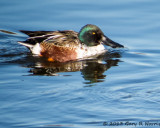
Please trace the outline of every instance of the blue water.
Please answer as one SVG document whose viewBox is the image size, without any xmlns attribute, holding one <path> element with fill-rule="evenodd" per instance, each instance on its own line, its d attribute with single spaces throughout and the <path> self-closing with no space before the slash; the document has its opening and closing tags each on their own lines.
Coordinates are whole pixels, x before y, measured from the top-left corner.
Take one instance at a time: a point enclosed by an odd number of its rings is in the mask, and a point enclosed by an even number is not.
<svg viewBox="0 0 160 128">
<path fill-rule="evenodd" d="M 25 1 L 19 0 L 1 0 L 0 3 L 0 90 L 0 127 L 5 128 L 97 128 L 118 127 L 130 128 L 134 127 L 151 128 L 160 127 L 160 67 L 160 29 L 160 1 L 156 0 L 115 0 L 109 1 L 103 0 L 99 1 L 95 0 L 89 1 L 83 0 L 79 1 L 71 0 L 29 0 Z M 92 59 L 74 62 L 60 63 L 50 63 L 45 61 L 40 58 L 32 56 L 27 48 L 17 43 L 17 41 L 26 40 L 27 36 L 18 31 L 21 30 L 74 30 L 78 32 L 84 24 L 94 24 L 100 27 L 105 34 L 113 40 L 125 46 L 125 49 L 109 49 L 109 52 Z"/>
</svg>

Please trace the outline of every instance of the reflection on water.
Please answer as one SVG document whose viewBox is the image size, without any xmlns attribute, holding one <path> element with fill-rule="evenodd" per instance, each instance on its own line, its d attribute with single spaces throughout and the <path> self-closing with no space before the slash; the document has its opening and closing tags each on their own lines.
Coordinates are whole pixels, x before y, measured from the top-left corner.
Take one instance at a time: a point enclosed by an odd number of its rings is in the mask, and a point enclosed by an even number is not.
<svg viewBox="0 0 160 128">
<path fill-rule="evenodd" d="M 20 63 L 25 67 L 30 68 L 30 71 L 31 75 L 42 75 L 55 76 L 60 75 L 57 73 L 66 72 L 73 72 L 80 71 L 82 75 L 82 77 L 88 82 L 84 82 L 87 84 L 99 82 L 103 82 L 106 76 L 104 73 L 106 71 L 113 66 L 118 66 L 119 59 L 112 59 L 115 58 L 119 58 L 121 57 L 120 53 L 116 52 L 107 52 L 103 54 L 98 56 L 99 57 L 94 57 L 91 59 L 82 60 L 78 61 L 72 61 L 63 63 L 57 62 L 49 62 L 45 60 L 42 58 L 30 56 L 27 57 L 26 60 L 22 60 L 26 62 L 24 62 Z M 20 62 L 18 59 L 18 63 Z"/>
<path fill-rule="evenodd" d="M 89 84 L 99 82 L 103 82 L 106 77 L 106 75 L 104 75 L 105 70 L 106 71 L 113 66 L 118 66 L 119 58 L 121 57 L 120 52 L 123 52 L 114 50 L 116 51 L 109 50 L 109 52 L 104 53 L 100 55 L 94 56 L 85 60 L 73 61 L 63 63 L 57 62 L 49 62 L 45 60 L 47 59 L 40 57 L 35 57 L 30 53 L 28 53 L 28 55 L 26 57 L 22 58 L 21 57 L 17 59 L 17 57 L 25 54 L 24 51 L 17 51 L 15 47 L 15 49 L 13 52 L 11 51 L 4 52 L 3 53 L 1 48 L 1 52 L 0 57 L 8 57 L 8 59 L 3 62 L 6 62 L 20 64 L 22 65 L 22 67 L 30 68 L 29 73 L 32 73 L 29 75 L 40 75 L 55 76 L 60 75 L 57 73 L 69 72 L 73 72 L 80 71 L 85 81 L 86 81 L 85 84 Z M 3 34 L 6 34 L 17 35 L 16 33 L 6 30 L 0 30 Z M 13 47 L 15 44 L 9 44 L 12 46 L 6 46 L 9 47 Z M 19 44 L 17 42 L 14 43 L 17 43 L 16 45 L 18 45 Z"/>
<path fill-rule="evenodd" d="M 0 32 L 8 34 L 16 34 L 16 33 L 6 30 L 0 30 Z"/>
<path fill-rule="evenodd" d="M 88 81 L 89 82 L 84 82 L 87 84 L 89 84 L 97 82 L 103 82 L 106 76 L 105 74 L 104 76 L 104 72 L 106 71 L 113 66 L 118 66 L 118 62 L 120 61 L 119 59 L 115 59 L 109 58 L 111 59 L 106 59 L 103 57 L 108 56 L 116 58 L 121 56 L 119 55 L 121 54 L 116 53 L 112 53 L 111 56 L 109 54 L 106 54 L 102 56 L 98 56 L 100 57 L 96 59 L 98 60 L 91 62 L 92 61 L 88 61 L 86 65 L 81 71 L 84 79 Z M 101 63 L 101 59 L 103 58 L 103 61 L 106 63 Z"/>
</svg>

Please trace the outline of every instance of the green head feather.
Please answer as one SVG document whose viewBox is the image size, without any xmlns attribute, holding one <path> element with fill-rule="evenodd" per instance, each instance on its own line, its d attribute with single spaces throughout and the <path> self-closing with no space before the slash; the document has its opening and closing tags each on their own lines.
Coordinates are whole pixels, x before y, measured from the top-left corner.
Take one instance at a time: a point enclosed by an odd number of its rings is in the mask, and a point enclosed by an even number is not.
<svg viewBox="0 0 160 128">
<path fill-rule="evenodd" d="M 97 26 L 89 24 L 88 24 L 83 27 L 82 28 L 80 31 L 78 36 L 80 41 L 88 46 L 95 46 L 101 43 L 100 42 L 100 41 L 103 35 L 103 33 Z"/>
</svg>

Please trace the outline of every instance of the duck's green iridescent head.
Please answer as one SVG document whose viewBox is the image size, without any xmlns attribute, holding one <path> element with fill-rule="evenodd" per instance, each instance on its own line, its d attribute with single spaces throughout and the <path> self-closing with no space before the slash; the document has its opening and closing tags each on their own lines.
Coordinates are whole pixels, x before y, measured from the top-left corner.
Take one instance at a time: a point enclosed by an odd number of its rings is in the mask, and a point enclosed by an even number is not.
<svg viewBox="0 0 160 128">
<path fill-rule="evenodd" d="M 79 33 L 78 35 L 79 39 L 81 42 L 82 43 L 88 46 L 96 46 L 102 43 L 106 45 L 110 46 L 114 48 L 121 47 L 123 47 L 123 45 L 121 45 L 111 40 L 103 34 L 103 33 L 100 28 L 95 25 L 89 24 L 88 24 L 83 27 L 82 28 Z"/>
</svg>

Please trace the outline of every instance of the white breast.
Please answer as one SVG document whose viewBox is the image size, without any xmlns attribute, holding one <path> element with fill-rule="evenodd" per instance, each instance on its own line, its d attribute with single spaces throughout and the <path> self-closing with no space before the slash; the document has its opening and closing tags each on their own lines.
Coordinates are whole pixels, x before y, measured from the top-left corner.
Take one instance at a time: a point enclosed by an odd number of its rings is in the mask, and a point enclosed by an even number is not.
<svg viewBox="0 0 160 128">
<path fill-rule="evenodd" d="M 89 47 L 85 45 L 81 45 L 80 48 L 77 49 L 77 56 L 78 54 L 77 59 L 84 58 L 92 56 L 99 54 L 101 54 L 105 52 L 106 51 L 105 47 L 101 44 L 100 45 L 94 46 Z"/>
</svg>

